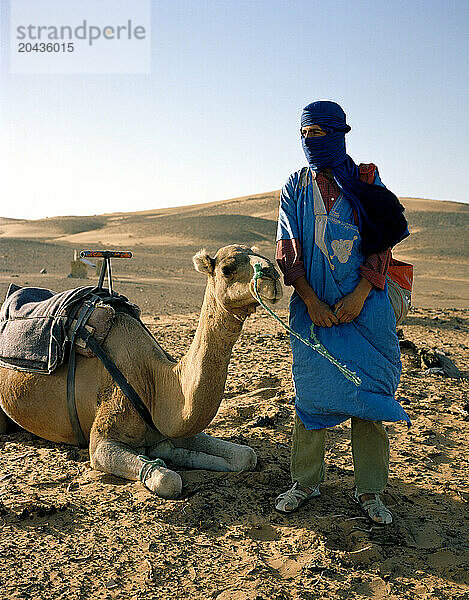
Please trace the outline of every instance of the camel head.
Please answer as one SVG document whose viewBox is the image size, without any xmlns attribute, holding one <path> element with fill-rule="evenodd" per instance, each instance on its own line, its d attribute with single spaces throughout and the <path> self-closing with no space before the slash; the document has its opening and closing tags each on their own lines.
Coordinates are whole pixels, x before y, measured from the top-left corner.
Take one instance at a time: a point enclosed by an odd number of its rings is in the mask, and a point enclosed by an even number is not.
<svg viewBox="0 0 469 600">
<path fill-rule="evenodd" d="M 252 282 L 254 271 L 255 263 L 262 265 L 263 275 L 258 281 L 258 292 L 262 300 L 272 303 L 276 302 L 282 297 L 283 293 L 279 275 L 271 261 L 259 254 L 256 248 L 239 245 L 231 245 L 220 248 L 213 258 L 204 250 L 200 250 L 192 259 L 196 270 L 208 276 L 208 291 L 213 294 L 217 302 L 230 312 L 234 314 L 239 314 L 238 309 L 247 314 L 254 312 L 258 303 L 253 294 Z"/>
</svg>

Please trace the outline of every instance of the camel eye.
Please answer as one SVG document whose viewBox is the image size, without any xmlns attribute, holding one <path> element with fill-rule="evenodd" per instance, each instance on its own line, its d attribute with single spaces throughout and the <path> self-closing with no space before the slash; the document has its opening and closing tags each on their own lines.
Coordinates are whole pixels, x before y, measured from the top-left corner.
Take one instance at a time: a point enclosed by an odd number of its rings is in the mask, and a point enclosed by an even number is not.
<svg viewBox="0 0 469 600">
<path fill-rule="evenodd" d="M 233 265 L 225 265 L 223 266 L 222 266 L 221 270 L 224 276 L 227 277 L 231 276 L 236 270 L 236 267 Z"/>
</svg>

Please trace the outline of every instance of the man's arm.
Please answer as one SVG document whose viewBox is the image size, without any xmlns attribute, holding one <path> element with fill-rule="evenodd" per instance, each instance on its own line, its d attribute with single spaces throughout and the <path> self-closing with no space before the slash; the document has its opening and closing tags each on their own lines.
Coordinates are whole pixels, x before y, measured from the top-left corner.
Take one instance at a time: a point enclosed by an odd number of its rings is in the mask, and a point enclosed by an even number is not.
<svg viewBox="0 0 469 600">
<path fill-rule="evenodd" d="M 330 307 L 319 299 L 309 284 L 305 276 L 305 272 L 302 257 L 302 249 L 299 240 L 295 239 L 282 239 L 277 241 L 276 258 L 279 267 L 284 276 L 285 285 L 292 285 L 305 303 L 307 307 L 310 317 L 315 325 L 320 326 L 329 327 L 339 323 L 338 319 L 334 314 Z"/>
<path fill-rule="evenodd" d="M 305 274 L 304 265 L 302 255 L 302 248 L 298 239 L 292 238 L 294 239 L 278 239 L 276 246 L 276 259 L 278 266 L 284 277 L 284 282 L 287 286 L 292 285 L 295 280 Z"/>
<path fill-rule="evenodd" d="M 339 324 L 339 318 L 334 313 L 330 306 L 324 302 L 320 300 L 308 282 L 305 276 L 301 276 L 293 282 L 293 286 L 306 305 L 310 318 L 316 326 L 329 327 Z"/>
<path fill-rule="evenodd" d="M 385 286 L 386 276 L 392 256 L 391 248 L 390 248 L 380 253 L 368 256 L 365 262 L 365 264 L 360 267 L 360 275 L 371 283 L 373 287 L 383 290 Z"/>
</svg>

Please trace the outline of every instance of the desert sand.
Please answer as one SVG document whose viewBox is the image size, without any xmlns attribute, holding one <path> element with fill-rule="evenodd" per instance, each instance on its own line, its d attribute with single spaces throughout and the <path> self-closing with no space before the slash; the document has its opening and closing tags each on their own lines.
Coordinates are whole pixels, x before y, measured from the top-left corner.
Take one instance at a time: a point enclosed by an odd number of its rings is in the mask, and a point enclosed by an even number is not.
<svg viewBox="0 0 469 600">
<path fill-rule="evenodd" d="M 173 599 L 266 600 L 359 598 L 424 599 L 469 599 L 469 495 L 468 474 L 469 407 L 467 374 L 469 370 L 469 267 L 467 244 L 469 205 L 420 199 L 403 198 L 413 235 L 396 248 L 395 257 L 415 264 L 414 306 L 401 328 L 403 372 L 398 394 L 413 422 L 409 430 L 403 423 L 389 424 L 392 460 L 387 500 L 396 522 L 386 529 L 368 526 L 351 500 L 353 477 L 348 423 L 330 431 L 327 452 L 328 472 L 321 496 L 288 518 L 273 512 L 273 499 L 289 485 L 289 444 L 294 410 L 289 343 L 285 331 L 261 309 L 249 318 L 234 350 L 222 407 L 207 432 L 255 447 L 260 463 L 254 472 L 234 474 L 193 471 L 181 472 L 185 484 L 182 497 L 174 502 L 160 499 L 138 484 L 90 470 L 88 451 L 48 442 L 20 430 L 0 437 L 0 597 L 7 599 Z M 256 244 L 266 256 L 273 257 L 278 191 L 198 206 L 86 217 L 62 217 L 31 221 L 0 219 L 0 299 L 10 283 L 48 287 L 57 291 L 94 282 L 96 273 L 89 267 L 89 280 L 67 279 L 74 249 L 131 249 L 135 258 L 113 262 L 116 289 L 141 306 L 144 320 L 165 349 L 178 359 L 187 350 L 196 325 L 205 279 L 192 269 L 191 256 L 202 246 L 211 251 L 229 243 Z M 419 351 L 435 348 L 450 357 L 465 376 L 456 380 L 427 372 Z M 288 289 L 279 314 L 287 317 Z"/>
</svg>

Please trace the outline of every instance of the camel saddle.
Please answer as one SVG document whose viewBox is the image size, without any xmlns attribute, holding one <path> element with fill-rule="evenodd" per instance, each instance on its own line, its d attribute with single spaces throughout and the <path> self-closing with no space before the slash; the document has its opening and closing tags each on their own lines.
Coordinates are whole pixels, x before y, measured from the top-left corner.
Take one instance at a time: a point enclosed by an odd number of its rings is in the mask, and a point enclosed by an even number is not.
<svg viewBox="0 0 469 600">
<path fill-rule="evenodd" d="M 48 375 L 54 372 L 59 366 L 68 360 L 67 391 L 67 402 L 70 419 L 78 444 L 85 448 L 87 444 L 79 422 L 75 401 L 75 376 L 76 352 L 84 356 L 99 358 L 110 374 L 148 426 L 155 429 L 150 413 L 132 386 L 101 346 L 109 332 L 117 312 L 125 312 L 140 321 L 140 309 L 123 296 L 99 287 L 82 287 L 58 293 L 44 288 L 21 287 L 11 284 L 7 292 L 6 299 L 0 309 L 0 366 L 12 369 Z"/>
</svg>

